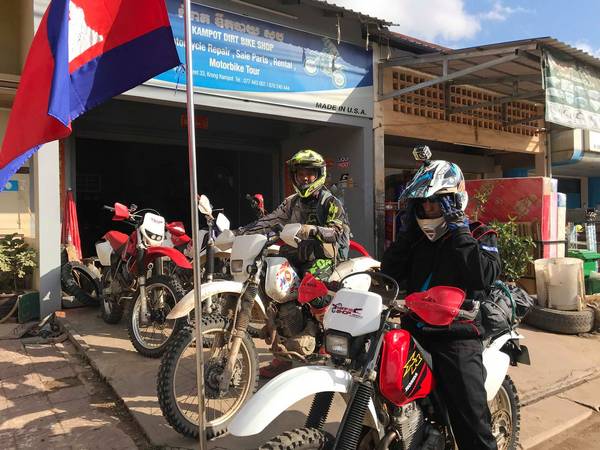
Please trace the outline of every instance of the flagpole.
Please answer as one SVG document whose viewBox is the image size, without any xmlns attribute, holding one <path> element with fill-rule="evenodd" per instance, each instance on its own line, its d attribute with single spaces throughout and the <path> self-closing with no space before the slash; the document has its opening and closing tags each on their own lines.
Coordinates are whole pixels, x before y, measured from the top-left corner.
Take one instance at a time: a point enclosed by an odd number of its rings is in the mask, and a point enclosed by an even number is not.
<svg viewBox="0 0 600 450">
<path fill-rule="evenodd" d="M 200 245 L 198 219 L 197 194 L 197 176 L 196 157 L 194 99 L 193 69 L 191 23 L 191 0 L 185 0 L 185 21 L 186 85 L 187 103 L 188 135 L 189 168 L 190 186 L 192 232 L 193 246 L 193 259 L 195 310 L 196 356 L 199 419 L 198 417 L 199 433 L 199 449 L 204 450 L 206 446 L 204 403 L 204 390 L 202 326 L 202 313 L 200 301 L 201 293 Z"/>
</svg>

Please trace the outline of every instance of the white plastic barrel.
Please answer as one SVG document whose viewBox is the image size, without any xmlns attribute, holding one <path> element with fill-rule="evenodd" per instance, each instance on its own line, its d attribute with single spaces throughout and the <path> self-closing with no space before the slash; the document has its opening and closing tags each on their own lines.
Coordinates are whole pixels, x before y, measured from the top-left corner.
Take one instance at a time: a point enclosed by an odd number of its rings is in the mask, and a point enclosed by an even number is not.
<svg viewBox="0 0 600 450">
<path fill-rule="evenodd" d="M 565 311 L 579 310 L 581 302 L 580 295 L 582 291 L 581 280 L 583 280 L 583 261 L 576 258 L 550 258 L 542 260 L 536 260 L 534 264 L 536 272 L 536 284 L 538 299 L 538 303 L 542 306 Z"/>
</svg>

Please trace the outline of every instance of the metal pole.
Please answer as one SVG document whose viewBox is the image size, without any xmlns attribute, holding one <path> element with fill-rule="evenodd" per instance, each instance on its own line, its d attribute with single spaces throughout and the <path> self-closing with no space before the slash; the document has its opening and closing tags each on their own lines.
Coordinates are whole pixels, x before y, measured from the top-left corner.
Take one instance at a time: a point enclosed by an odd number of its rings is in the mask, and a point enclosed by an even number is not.
<svg viewBox="0 0 600 450">
<path fill-rule="evenodd" d="M 196 354 L 197 382 L 199 407 L 199 416 L 198 420 L 199 430 L 199 449 L 204 450 L 206 446 L 204 403 L 204 389 L 202 327 L 202 311 L 200 306 L 201 290 L 200 243 L 198 233 L 197 180 L 195 129 L 194 100 L 193 69 L 191 25 L 191 0 L 185 0 L 185 20 L 186 82 L 187 105 L 188 135 L 189 171 L 190 182 L 191 212 L 193 247 L 193 259 L 195 310 Z"/>
</svg>

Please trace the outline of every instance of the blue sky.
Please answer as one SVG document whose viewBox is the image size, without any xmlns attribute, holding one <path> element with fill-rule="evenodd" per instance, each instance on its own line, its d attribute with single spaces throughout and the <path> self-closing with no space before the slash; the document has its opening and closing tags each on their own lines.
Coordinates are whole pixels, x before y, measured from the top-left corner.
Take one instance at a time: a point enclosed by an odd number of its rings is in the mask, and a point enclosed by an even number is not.
<svg viewBox="0 0 600 450">
<path fill-rule="evenodd" d="M 535 37 L 551 36 L 600 57 L 600 0 L 428 0 L 338 0 L 334 3 L 390 20 L 400 25 L 392 29 L 399 32 L 450 47 L 456 48 Z"/>
</svg>

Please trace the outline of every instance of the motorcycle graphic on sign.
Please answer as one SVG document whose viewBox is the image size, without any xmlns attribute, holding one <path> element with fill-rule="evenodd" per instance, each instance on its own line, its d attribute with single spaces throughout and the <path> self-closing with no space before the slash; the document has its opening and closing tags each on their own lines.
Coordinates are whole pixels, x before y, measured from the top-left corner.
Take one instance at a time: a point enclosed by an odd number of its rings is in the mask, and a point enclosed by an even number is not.
<svg viewBox="0 0 600 450">
<path fill-rule="evenodd" d="M 322 51 L 316 51 L 309 49 L 305 49 L 304 64 L 304 71 L 309 75 L 314 76 L 320 71 L 330 77 L 335 87 L 341 89 L 345 87 L 347 79 L 344 70 L 344 66 L 339 62 L 341 58 L 339 53 L 333 42 L 327 38 L 323 38 L 324 47 Z"/>
</svg>

